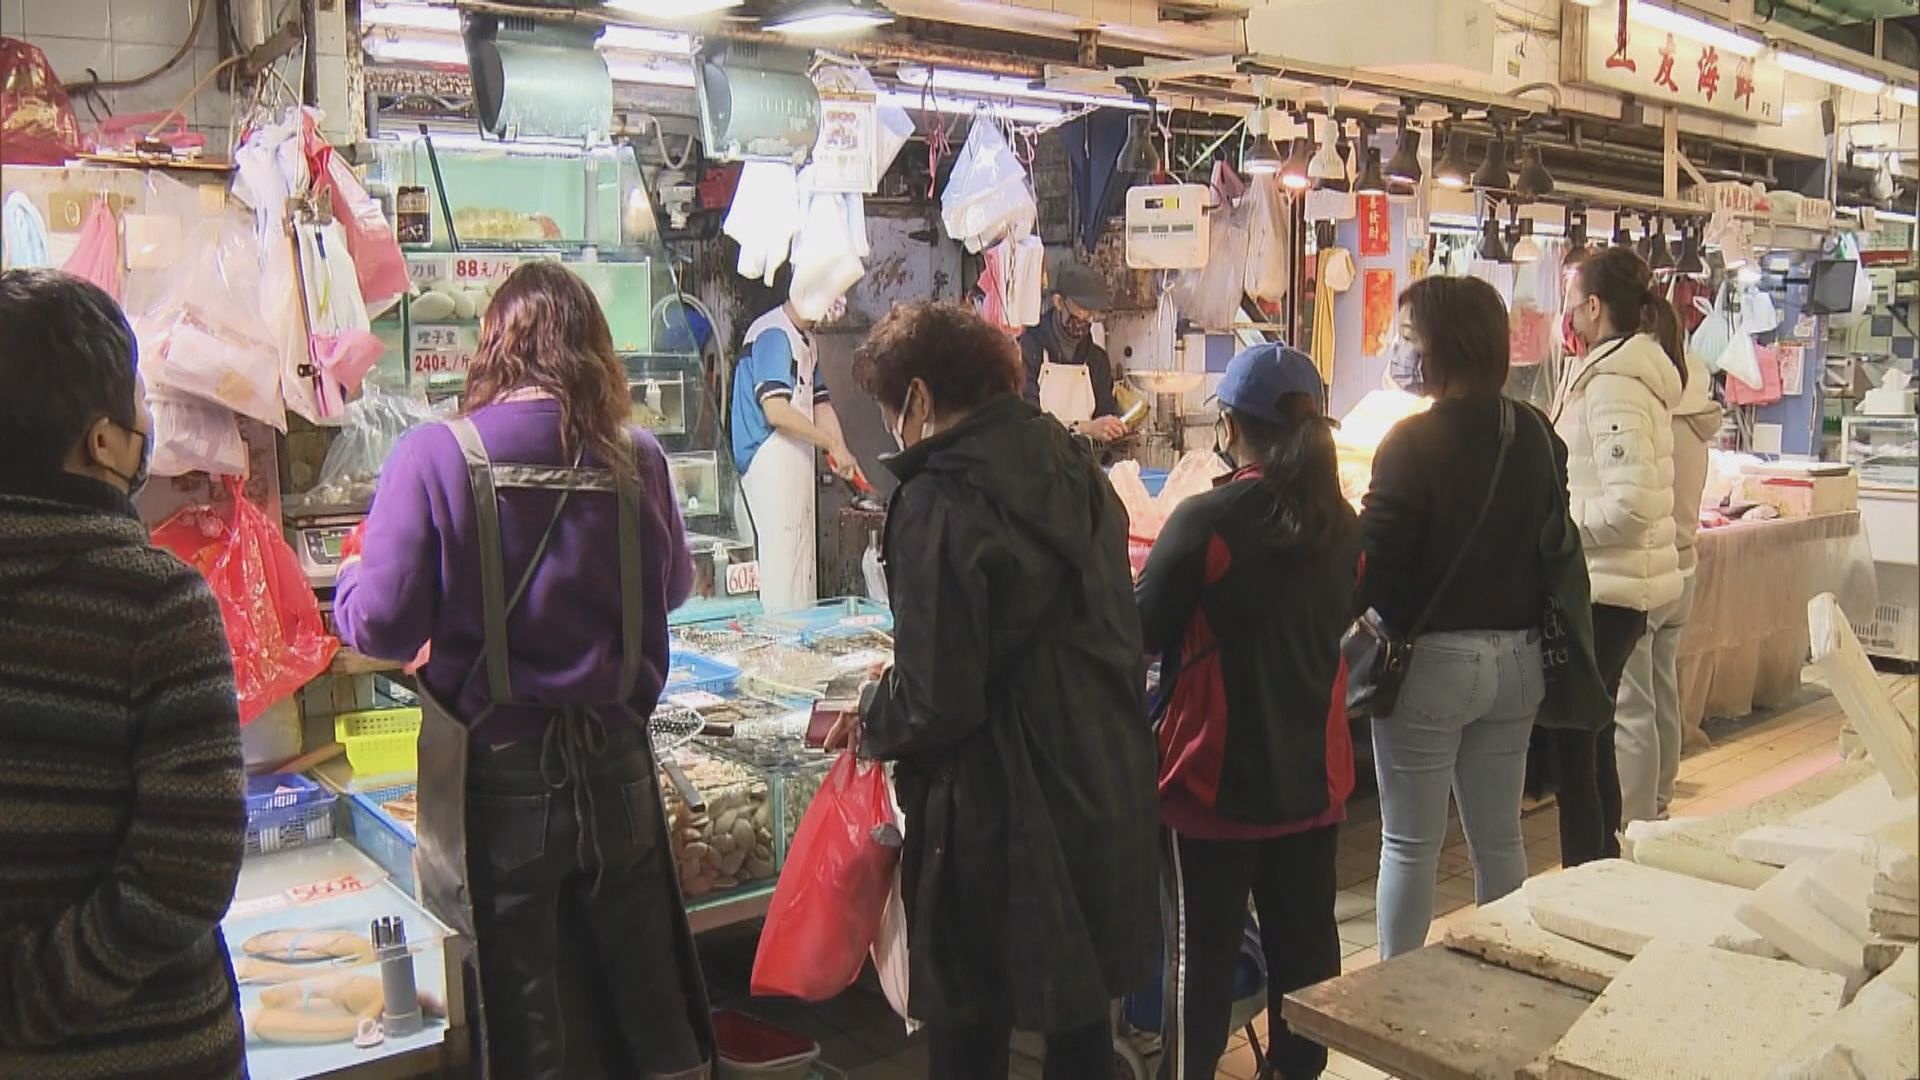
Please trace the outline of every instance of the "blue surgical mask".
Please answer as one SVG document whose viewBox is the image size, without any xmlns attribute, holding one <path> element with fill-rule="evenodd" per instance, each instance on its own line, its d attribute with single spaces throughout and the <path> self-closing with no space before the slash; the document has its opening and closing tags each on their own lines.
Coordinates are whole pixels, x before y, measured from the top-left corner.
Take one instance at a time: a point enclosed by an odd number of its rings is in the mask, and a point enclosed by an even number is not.
<svg viewBox="0 0 1920 1080">
<path fill-rule="evenodd" d="M 1389 357 L 1388 376 L 1394 385 L 1411 394 L 1422 397 L 1426 391 L 1426 381 L 1424 375 L 1424 358 L 1421 350 L 1404 340 L 1398 340 L 1392 345 Z"/>
</svg>

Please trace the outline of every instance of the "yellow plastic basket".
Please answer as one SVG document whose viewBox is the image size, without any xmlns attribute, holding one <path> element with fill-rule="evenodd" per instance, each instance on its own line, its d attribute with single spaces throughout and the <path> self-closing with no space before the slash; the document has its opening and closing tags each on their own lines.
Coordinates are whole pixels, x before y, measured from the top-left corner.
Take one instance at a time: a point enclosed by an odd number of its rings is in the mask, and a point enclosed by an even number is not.
<svg viewBox="0 0 1920 1080">
<path fill-rule="evenodd" d="M 422 721 L 421 710 L 415 707 L 367 710 L 339 714 L 335 719 L 335 739 L 345 746 L 347 758 L 358 778 L 417 772 L 417 744 Z"/>
</svg>

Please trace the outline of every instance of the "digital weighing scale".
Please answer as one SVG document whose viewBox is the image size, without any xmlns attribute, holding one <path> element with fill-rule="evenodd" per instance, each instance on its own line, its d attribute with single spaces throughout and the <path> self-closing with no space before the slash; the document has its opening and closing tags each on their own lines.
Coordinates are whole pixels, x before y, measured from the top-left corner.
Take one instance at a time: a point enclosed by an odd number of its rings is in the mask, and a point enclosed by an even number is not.
<svg viewBox="0 0 1920 1080">
<path fill-rule="evenodd" d="M 319 507 L 287 514 L 286 532 L 310 586 L 317 588 L 332 588 L 341 562 L 341 548 L 348 534 L 365 519 L 365 510 L 348 507 Z"/>
</svg>

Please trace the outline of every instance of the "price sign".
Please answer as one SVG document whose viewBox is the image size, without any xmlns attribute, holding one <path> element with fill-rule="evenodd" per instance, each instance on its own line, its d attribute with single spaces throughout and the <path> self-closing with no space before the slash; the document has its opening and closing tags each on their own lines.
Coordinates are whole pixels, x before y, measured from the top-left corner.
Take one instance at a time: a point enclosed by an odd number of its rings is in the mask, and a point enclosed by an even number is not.
<svg viewBox="0 0 1920 1080">
<path fill-rule="evenodd" d="M 724 578 L 727 595 L 734 596 L 758 592 L 760 585 L 759 565 L 757 561 L 729 563 Z"/>
<path fill-rule="evenodd" d="M 287 896 L 295 905 L 333 898 L 363 891 L 367 888 L 367 884 L 354 875 L 350 874 L 327 880 L 295 886 L 287 890 Z"/>
<path fill-rule="evenodd" d="M 484 284 L 509 274 L 523 261 L 512 255 L 467 255 L 463 254 L 451 257 L 451 278 L 457 284 Z"/>
<path fill-rule="evenodd" d="M 838 625 L 850 628 L 876 628 L 886 624 L 888 617 L 874 614 L 850 616 L 838 620 Z"/>
<path fill-rule="evenodd" d="M 469 370 L 473 355 L 472 351 L 451 352 L 430 351 L 412 353 L 411 371 L 416 376 L 462 375 Z"/>
<path fill-rule="evenodd" d="M 477 334 L 471 326 L 423 324 L 410 329 L 410 368 L 413 374 L 423 376 L 462 374 L 467 371 L 477 347 Z"/>
<path fill-rule="evenodd" d="M 836 667 L 844 669 L 868 668 L 878 664 L 883 665 L 890 662 L 892 658 L 888 653 L 880 650 L 861 650 L 843 655 L 834 662 Z"/>
<path fill-rule="evenodd" d="M 427 287 L 447 280 L 451 275 L 450 258 L 442 255 L 409 255 L 406 260 L 410 283 L 419 287 Z"/>
</svg>

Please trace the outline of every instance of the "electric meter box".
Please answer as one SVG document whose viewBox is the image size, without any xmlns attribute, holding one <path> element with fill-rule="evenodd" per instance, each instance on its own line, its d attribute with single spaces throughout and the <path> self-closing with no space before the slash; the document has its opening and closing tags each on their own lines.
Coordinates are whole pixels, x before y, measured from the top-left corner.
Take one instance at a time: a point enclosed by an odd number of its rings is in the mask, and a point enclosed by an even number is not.
<svg viewBox="0 0 1920 1080">
<path fill-rule="evenodd" d="M 1127 266 L 1134 269 L 1190 269 L 1204 266 L 1208 256 L 1210 240 L 1209 216 L 1210 189 L 1203 184 L 1137 186 L 1128 191 L 1125 217 Z"/>
</svg>

